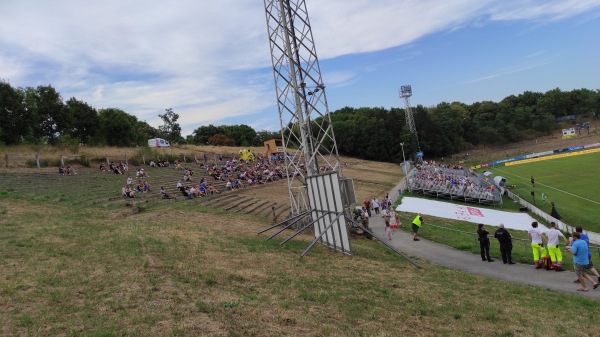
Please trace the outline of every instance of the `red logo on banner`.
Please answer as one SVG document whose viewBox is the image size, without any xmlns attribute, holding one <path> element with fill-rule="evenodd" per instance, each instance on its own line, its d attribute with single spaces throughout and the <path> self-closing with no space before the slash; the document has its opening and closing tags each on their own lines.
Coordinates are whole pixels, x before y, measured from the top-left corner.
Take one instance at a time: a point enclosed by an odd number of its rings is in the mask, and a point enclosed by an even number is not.
<svg viewBox="0 0 600 337">
<path fill-rule="evenodd" d="M 467 207 L 467 209 L 470 215 L 482 217 L 485 217 L 481 211 L 482 210 L 480 210 L 476 208 L 471 207 Z"/>
</svg>

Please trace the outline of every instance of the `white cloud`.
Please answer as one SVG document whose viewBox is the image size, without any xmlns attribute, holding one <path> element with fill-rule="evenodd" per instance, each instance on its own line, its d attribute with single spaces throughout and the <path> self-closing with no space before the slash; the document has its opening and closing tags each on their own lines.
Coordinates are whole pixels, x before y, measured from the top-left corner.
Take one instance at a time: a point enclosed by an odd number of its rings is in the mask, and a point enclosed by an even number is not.
<svg viewBox="0 0 600 337">
<path fill-rule="evenodd" d="M 74 96 L 96 107 L 119 107 L 156 126 L 160 124 L 157 115 L 171 106 L 179 115 L 185 134 L 202 124 L 214 123 L 227 118 L 257 113 L 269 107 L 276 111 L 263 3 L 255 0 L 223 0 L 210 2 L 189 0 L 162 2 L 104 0 L 95 2 L 74 0 L 3 0 L 0 5 L 0 78 L 8 80 L 15 86 L 33 86 L 50 83 L 67 98 Z M 600 5 L 598 0 L 559 1 L 529 0 L 380 0 L 376 1 L 360 0 L 308 0 L 307 4 L 318 53 L 322 60 L 347 54 L 374 51 L 407 44 L 428 34 L 455 29 L 471 24 L 484 25 L 487 20 L 559 20 L 597 9 Z M 343 86 L 355 80 L 359 74 L 351 70 L 328 72 L 327 85 Z M 274 125 L 269 119 L 261 117 L 256 119 L 258 125 Z"/>
</svg>

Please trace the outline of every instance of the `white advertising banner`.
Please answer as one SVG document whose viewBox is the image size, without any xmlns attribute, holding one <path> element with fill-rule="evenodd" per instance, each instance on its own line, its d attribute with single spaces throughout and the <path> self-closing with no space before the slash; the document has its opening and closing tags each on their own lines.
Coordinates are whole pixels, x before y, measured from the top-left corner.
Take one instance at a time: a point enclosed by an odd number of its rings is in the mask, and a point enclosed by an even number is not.
<svg viewBox="0 0 600 337">
<path fill-rule="evenodd" d="M 396 209 L 395 211 L 417 213 L 438 217 L 471 222 L 474 223 L 480 223 L 497 227 L 500 223 L 504 223 L 506 228 L 511 229 L 524 230 L 526 231 L 531 228 L 531 223 L 536 220 L 526 213 L 521 213 L 502 211 L 476 207 L 470 205 L 449 203 L 418 198 L 404 197 L 401 204 Z M 548 229 L 546 225 L 540 223 L 540 227 L 543 231 Z"/>
</svg>

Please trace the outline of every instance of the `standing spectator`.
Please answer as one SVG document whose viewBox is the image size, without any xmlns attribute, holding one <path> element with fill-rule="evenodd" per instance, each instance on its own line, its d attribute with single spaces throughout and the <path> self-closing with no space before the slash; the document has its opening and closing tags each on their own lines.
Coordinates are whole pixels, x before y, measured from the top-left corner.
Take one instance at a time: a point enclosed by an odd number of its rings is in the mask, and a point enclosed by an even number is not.
<svg viewBox="0 0 600 337">
<path fill-rule="evenodd" d="M 543 244 L 543 239 L 545 235 L 538 227 L 538 222 L 533 221 L 531 227 L 528 232 L 528 236 L 531 241 L 531 244 L 535 269 L 540 269 L 542 266 L 542 257 L 546 256 Z"/>
<path fill-rule="evenodd" d="M 390 212 L 390 221 L 392 229 L 398 229 L 399 226 L 401 226 L 401 222 L 399 218 L 398 218 L 396 214 L 392 209 Z"/>
<path fill-rule="evenodd" d="M 501 223 L 493 236 L 499 241 L 500 246 L 500 250 L 502 258 L 504 264 L 515 264 L 512 259 L 512 235 L 505 228 L 504 224 Z"/>
<path fill-rule="evenodd" d="M 535 180 L 533 175 L 532 175 L 530 180 L 532 187 L 536 188 L 535 187 Z"/>
<path fill-rule="evenodd" d="M 378 215 L 379 215 L 380 206 L 379 201 L 376 197 L 373 197 L 372 201 L 371 201 L 373 209 L 375 210 L 375 214 Z"/>
<path fill-rule="evenodd" d="M 548 240 L 547 245 L 547 249 L 549 254 L 555 271 L 565 271 L 562 268 L 562 254 L 559 247 L 559 238 L 562 237 L 565 244 L 565 246 L 568 242 L 565 236 L 556 228 L 556 224 L 552 221 L 550 224 L 550 230 L 546 234 Z"/>
<path fill-rule="evenodd" d="M 483 261 L 493 262 L 494 261 L 490 256 L 489 250 L 490 246 L 490 242 L 488 237 L 489 233 L 483 224 L 478 224 L 478 231 L 477 229 L 478 238 L 480 245 L 480 252 L 482 260 Z"/>
<path fill-rule="evenodd" d="M 389 221 L 386 221 L 385 224 L 386 225 L 385 230 L 387 236 L 390 241 L 391 239 L 392 231 Z"/>
<path fill-rule="evenodd" d="M 364 205 L 368 214 L 369 218 L 371 215 L 371 201 L 367 199 L 364 201 Z"/>
<path fill-rule="evenodd" d="M 586 271 L 588 270 L 589 260 L 588 256 L 589 250 L 586 242 L 580 239 L 581 234 L 576 231 L 573 235 L 573 242 L 571 248 L 567 250 L 575 257 L 573 259 L 576 273 L 581 287 L 576 290 L 580 291 L 587 292 L 588 290 L 586 286 L 584 275 L 586 275 Z M 593 289 L 596 289 L 598 286 L 598 282 L 593 282 L 592 280 Z"/>
<path fill-rule="evenodd" d="M 421 240 L 417 238 L 418 231 L 421 227 L 423 223 L 423 218 L 421 215 L 421 213 L 418 213 L 418 214 L 414 219 L 412 223 L 413 239 L 413 241 L 419 241 Z"/>
<path fill-rule="evenodd" d="M 583 231 L 581 226 L 577 226 L 575 229 L 577 233 L 580 233 L 580 238 L 583 242 L 584 240 L 588 246 L 588 261 L 589 259 L 588 270 L 589 272 L 598 278 L 598 282 L 600 282 L 600 275 L 593 265 L 592 261 L 591 260 L 592 254 L 591 256 L 591 251 L 589 248 L 589 238 Z M 579 283 L 579 279 L 574 282 Z M 591 282 L 591 278 L 587 278 L 590 279 Z"/>
</svg>

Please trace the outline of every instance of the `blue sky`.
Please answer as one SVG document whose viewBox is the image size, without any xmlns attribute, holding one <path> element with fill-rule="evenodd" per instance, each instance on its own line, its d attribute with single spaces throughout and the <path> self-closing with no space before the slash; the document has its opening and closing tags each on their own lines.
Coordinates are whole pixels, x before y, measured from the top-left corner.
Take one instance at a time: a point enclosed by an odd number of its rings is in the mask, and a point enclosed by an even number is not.
<svg viewBox="0 0 600 337">
<path fill-rule="evenodd" d="M 2 0 L 0 4 L 0 78 L 18 87 L 52 84 L 67 99 L 73 96 L 97 108 L 118 107 L 156 127 L 161 123 L 158 114 L 171 107 L 179 116 L 184 135 L 203 125 L 246 124 L 258 130 L 276 130 L 279 125 L 267 37 L 263 2 L 254 0 L 223 0 L 214 2 L 187 0 L 162 2 L 108 0 L 94 3 L 74 0 Z M 581 88 L 600 89 L 600 43 L 600 0 L 553 1 L 549 0 L 370 0 L 306 0 L 321 66 L 330 112 L 343 107 L 404 107 L 397 90 L 401 85 L 412 84 L 411 104 L 430 106 L 445 101 L 473 102 L 487 100 L 498 101 L 506 96 L 527 90 L 544 92 L 557 87 L 563 90 Z"/>
</svg>

